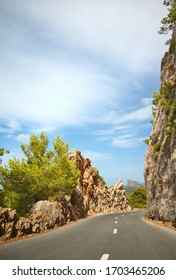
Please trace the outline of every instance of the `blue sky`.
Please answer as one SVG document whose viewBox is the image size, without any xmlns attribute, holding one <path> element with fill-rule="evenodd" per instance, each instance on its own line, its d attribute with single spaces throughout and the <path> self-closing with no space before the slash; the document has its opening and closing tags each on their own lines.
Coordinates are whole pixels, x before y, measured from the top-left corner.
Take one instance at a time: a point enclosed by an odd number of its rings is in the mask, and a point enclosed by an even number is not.
<svg viewBox="0 0 176 280">
<path fill-rule="evenodd" d="M 0 34 L 1 38 L 0 51 L 0 88 L 1 109 L 0 114 L 0 146 L 10 150 L 10 155 L 4 157 L 3 163 L 7 163 L 9 158 L 15 156 L 19 158 L 23 156 L 20 147 L 20 143 L 28 143 L 30 134 L 34 133 L 38 135 L 43 130 L 49 137 L 51 142 L 56 135 L 60 134 L 62 138 L 70 144 L 70 149 L 76 148 L 80 150 L 85 157 L 89 157 L 92 161 L 92 165 L 98 168 L 101 174 L 109 185 L 114 185 L 120 178 L 126 183 L 127 179 L 143 181 L 143 171 L 146 146 L 142 140 L 148 137 L 151 132 L 151 126 L 149 122 L 152 118 L 151 109 L 151 101 L 152 93 L 160 88 L 160 66 L 162 57 L 167 48 L 164 43 L 166 38 L 157 34 L 161 19 L 168 13 L 160 0 L 128 0 L 124 1 L 116 0 L 28 0 L 0 1 Z"/>
</svg>

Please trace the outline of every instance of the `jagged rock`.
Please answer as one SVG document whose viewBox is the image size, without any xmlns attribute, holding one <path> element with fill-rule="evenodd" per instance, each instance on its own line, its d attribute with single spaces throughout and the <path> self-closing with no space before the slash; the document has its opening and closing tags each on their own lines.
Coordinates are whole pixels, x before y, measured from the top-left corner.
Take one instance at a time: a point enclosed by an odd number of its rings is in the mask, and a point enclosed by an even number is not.
<svg viewBox="0 0 176 280">
<path fill-rule="evenodd" d="M 150 139 L 145 161 L 144 173 L 147 192 L 148 218 L 171 222 L 176 220 L 176 110 L 173 108 L 176 108 L 176 50 L 171 50 L 165 54 L 161 64 L 161 84 L 160 97 L 162 90 L 165 90 L 163 100 L 158 105 L 155 115 L 153 126 L 153 130 Z M 173 38 L 176 38 L 176 28 L 173 34 Z M 169 88 L 165 87 L 169 85 Z"/>
<path fill-rule="evenodd" d="M 32 224 L 30 220 L 31 219 L 21 217 L 17 223 L 15 227 L 17 232 L 17 235 L 19 236 L 28 235 L 26 234 L 31 234 L 32 232 Z"/>
<path fill-rule="evenodd" d="M 35 233 L 39 233 L 41 230 L 40 224 L 38 223 L 37 223 L 33 225 L 32 228 L 32 232 Z"/>
<path fill-rule="evenodd" d="M 103 213 L 116 212 L 125 210 L 129 211 L 131 209 L 126 198 L 125 190 L 125 186 L 121 180 L 113 187 L 109 188 L 103 183 L 97 169 L 91 166 L 91 161 L 83 157 L 79 151 L 73 149 L 73 152 L 69 154 L 69 159 L 75 161 L 77 166 L 80 171 L 79 183 L 74 193 L 72 198 L 73 206 L 76 212 L 77 213 L 81 213 L 81 216 L 84 216 L 88 214 L 97 213 Z M 79 198 L 77 200 L 77 193 Z"/>
<path fill-rule="evenodd" d="M 77 186 L 74 191 L 71 198 L 71 202 L 73 206 L 73 207 L 76 217 L 81 218 L 85 217 L 86 216 L 85 211 L 84 205 L 83 188 L 81 185 L 77 185 Z"/>
<path fill-rule="evenodd" d="M 109 188 L 108 193 L 109 191 L 109 197 L 108 201 L 113 203 L 112 204 L 111 208 L 112 206 L 113 211 L 130 211 L 131 209 L 131 208 L 128 203 L 126 196 L 126 192 L 125 187 L 122 180 L 119 180 L 117 184 L 113 187 Z"/>
<path fill-rule="evenodd" d="M 15 226 L 19 219 L 18 215 L 17 215 L 15 210 L 11 210 L 10 208 L 4 208 L 0 207 L 0 237 L 4 235 L 6 239 L 8 239 L 14 237 L 16 234 L 16 230 Z"/>
</svg>

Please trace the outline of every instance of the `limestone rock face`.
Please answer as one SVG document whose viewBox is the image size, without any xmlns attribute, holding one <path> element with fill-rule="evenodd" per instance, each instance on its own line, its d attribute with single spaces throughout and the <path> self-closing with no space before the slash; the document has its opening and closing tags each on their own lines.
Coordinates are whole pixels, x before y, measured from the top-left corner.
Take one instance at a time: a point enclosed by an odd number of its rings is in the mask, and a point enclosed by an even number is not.
<svg viewBox="0 0 176 280">
<path fill-rule="evenodd" d="M 174 226 L 176 219 L 176 49 L 165 53 L 161 66 L 161 85 L 159 101 L 157 105 L 153 126 L 153 130 L 150 139 L 146 155 L 144 171 L 145 182 L 147 191 L 148 215 L 151 218 L 166 221 L 172 221 Z M 173 35 L 176 39 L 176 29 Z"/>
</svg>

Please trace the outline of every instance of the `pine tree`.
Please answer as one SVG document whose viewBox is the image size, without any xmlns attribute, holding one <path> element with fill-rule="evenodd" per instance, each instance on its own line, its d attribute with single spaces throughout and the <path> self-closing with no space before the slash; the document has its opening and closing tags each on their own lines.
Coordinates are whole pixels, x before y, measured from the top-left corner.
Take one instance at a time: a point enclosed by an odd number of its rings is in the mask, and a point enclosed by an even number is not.
<svg viewBox="0 0 176 280">
<path fill-rule="evenodd" d="M 48 146 L 49 142 L 48 137 L 42 132 L 39 137 L 33 134 L 31 136 L 29 145 L 21 145 L 22 150 L 24 153 L 25 157 L 21 160 L 15 158 L 10 160 L 7 166 L 1 166 L 0 173 L 0 183 L 3 187 L 3 196 L 1 195 L 0 203 L 17 211 L 20 215 L 24 215 L 28 213 L 33 203 L 34 203 L 40 200 L 50 199 L 51 200 L 55 199 L 60 191 L 66 195 L 71 195 L 77 184 L 78 172 L 76 165 L 68 160 L 68 154 L 69 146 L 58 136 L 54 139 L 53 144 L 54 148 L 51 151 Z"/>
</svg>

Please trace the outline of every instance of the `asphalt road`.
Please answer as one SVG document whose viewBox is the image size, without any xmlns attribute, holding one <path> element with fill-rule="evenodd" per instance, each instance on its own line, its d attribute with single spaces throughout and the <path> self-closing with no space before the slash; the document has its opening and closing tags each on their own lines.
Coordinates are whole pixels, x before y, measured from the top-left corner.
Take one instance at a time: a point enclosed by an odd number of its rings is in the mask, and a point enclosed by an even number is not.
<svg viewBox="0 0 176 280">
<path fill-rule="evenodd" d="M 176 260 L 176 231 L 167 229 L 149 224 L 143 220 L 144 212 L 132 212 L 128 213 L 121 213 L 101 215 L 86 218 L 75 223 L 51 232 L 26 239 L 1 245 L 0 246 L 0 259 L 3 260 L 15 259 L 28 260 L 60 260 L 98 260 L 102 259 L 119 260 L 167 260 L 165 259 Z"/>
</svg>

